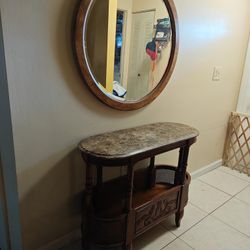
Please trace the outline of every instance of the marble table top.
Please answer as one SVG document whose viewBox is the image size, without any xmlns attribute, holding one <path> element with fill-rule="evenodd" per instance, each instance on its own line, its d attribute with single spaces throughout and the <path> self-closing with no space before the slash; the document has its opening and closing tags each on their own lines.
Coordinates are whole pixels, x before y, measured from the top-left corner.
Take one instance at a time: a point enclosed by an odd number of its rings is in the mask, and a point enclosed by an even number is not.
<svg viewBox="0 0 250 250">
<path fill-rule="evenodd" d="M 90 155 L 101 156 L 105 158 L 117 158 L 129 156 L 134 155 L 153 149 L 172 144 L 178 142 L 186 140 L 197 137 L 200 133 L 195 129 L 184 124 L 172 123 L 156 123 L 152 124 L 146 125 L 136 127 L 102 134 L 89 137 L 81 141 L 79 145 L 79 149 L 83 152 Z"/>
</svg>

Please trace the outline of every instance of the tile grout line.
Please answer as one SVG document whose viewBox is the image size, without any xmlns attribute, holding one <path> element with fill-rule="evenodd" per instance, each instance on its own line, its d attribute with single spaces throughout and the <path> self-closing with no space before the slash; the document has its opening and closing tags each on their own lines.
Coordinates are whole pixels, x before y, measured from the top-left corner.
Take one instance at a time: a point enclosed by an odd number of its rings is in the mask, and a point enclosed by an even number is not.
<svg viewBox="0 0 250 250">
<path fill-rule="evenodd" d="M 247 237 L 248 238 L 250 238 L 250 236 L 240 231 L 231 225 L 225 222 L 211 214 L 212 217 L 217 220 L 226 225 L 232 229 L 233 229 L 239 233 Z"/>
<path fill-rule="evenodd" d="M 164 246 L 161 248 L 158 249 L 161 250 L 162 250 L 168 246 L 172 243 L 177 239 L 177 237 L 173 240 L 172 240 Z"/>
<path fill-rule="evenodd" d="M 245 187 L 241 190 L 239 191 L 235 194 L 234 195 L 227 193 L 224 191 L 208 183 L 197 178 L 197 180 L 209 186 L 230 196 L 230 198 L 223 203 L 212 211 L 208 213 L 191 202 L 189 203 L 191 204 L 203 212 L 207 213 L 206 214 L 203 218 L 193 225 L 188 229 L 184 232 L 178 236 L 171 232 L 172 230 L 169 229 L 162 225 L 165 229 L 169 231 L 176 236 L 176 237 L 177 238 L 170 242 L 162 248 L 159 249 L 162 250 L 168 246 L 172 243 L 177 239 L 179 239 L 180 240 L 193 249 L 196 249 L 191 246 L 184 240 L 181 238 L 180 237 L 199 224 L 204 220 L 210 216 L 211 216 L 215 219 L 216 219 L 225 225 L 226 225 L 231 228 L 245 236 L 249 238 L 250 238 L 250 236 L 246 235 L 246 234 L 241 232 L 235 228 L 228 224 L 222 221 L 216 217 L 211 214 L 213 213 L 220 208 L 230 201 L 235 198 L 238 200 L 240 200 L 236 198 L 236 196 L 250 186 L 250 183 Z M 247 182 L 247 181 L 237 177 L 228 173 L 226 173 L 218 168 L 218 170 L 224 173 L 237 178 L 237 179 Z M 204 176 L 207 174 L 203 175 Z"/>
<path fill-rule="evenodd" d="M 222 190 L 217 187 L 216 187 L 211 184 L 210 184 L 203 180 L 199 179 L 197 179 L 197 180 L 210 186 L 211 187 L 212 187 L 217 190 L 223 192 L 223 193 L 231 196 L 235 196 L 233 195 L 228 193 Z M 247 186 L 240 190 L 239 192 L 243 191 L 248 185 Z"/>
<path fill-rule="evenodd" d="M 250 237 L 250 236 L 240 231 L 232 226 L 233 225 L 228 224 L 220 219 L 216 217 L 211 214 L 212 217 L 220 221 L 226 225 L 230 227 L 240 233 L 248 237 L 249 239 Z M 250 205 L 238 199 L 237 198 L 236 196 L 248 187 L 249 185 L 246 187 L 245 188 L 234 195 L 229 200 L 222 205 L 224 206 L 226 203 L 234 199 L 236 199 L 241 202 L 249 206 Z M 223 206 L 219 206 L 221 207 L 216 208 L 213 212 L 213 213 L 218 209 Z"/>
<path fill-rule="evenodd" d="M 200 223 L 205 219 L 211 216 L 216 219 L 217 219 L 216 217 L 211 214 L 215 212 L 215 211 L 223 206 L 234 198 L 238 199 L 234 196 L 236 196 L 241 192 L 247 188 L 250 184 L 248 185 L 238 192 L 236 194 L 232 195 L 224 191 L 217 188 L 210 184 L 203 181 L 198 178 L 197 179 L 197 180 L 208 185 L 209 186 L 230 196 L 230 198 L 224 202 L 219 206 L 210 212 L 205 211 L 197 206 L 191 202 L 189 203 L 191 204 L 203 212 L 207 213 L 206 214 L 206 216 L 205 216 L 197 222 L 184 232 L 177 236 L 173 233 L 171 232 L 173 231 L 163 225 L 161 226 L 163 227 L 167 230 L 169 231 L 176 236 L 176 239 L 175 239 L 167 244 L 167 245 L 160 249 L 161 250 L 163 249 L 172 243 L 177 239 L 181 240 L 186 244 L 193 249 L 195 249 L 187 243 L 187 242 L 180 238 L 182 236 L 194 227 L 198 225 Z M 218 219 L 220 222 L 232 228 L 238 232 L 248 237 L 250 237 L 249 236 L 239 231 L 233 227 Z M 243 179 L 238 178 L 238 179 L 242 180 Z M 228 175 L 230 175 L 229 173 Z M 233 176 L 232 174 L 231 176 Z"/>
<path fill-rule="evenodd" d="M 164 248 L 165 248 L 171 244 L 178 239 L 188 246 L 192 249 L 194 250 L 196 249 L 191 246 L 186 242 L 180 238 L 176 236 L 176 238 L 163 247 L 158 250 L 164 250 Z"/>
<path fill-rule="evenodd" d="M 247 202 L 242 200 L 237 197 L 234 197 L 235 199 L 243 203 L 248 206 L 250 206 L 250 203 Z M 241 192 L 244 191 L 243 189 Z"/>
<path fill-rule="evenodd" d="M 234 199 L 236 199 L 241 202 L 249 206 L 249 204 L 237 198 L 236 196 L 250 186 L 250 182 L 247 181 L 242 178 L 236 176 L 232 174 L 225 172 L 220 167 L 216 169 L 220 170 L 219 171 L 236 178 L 249 184 L 241 190 L 237 192 L 237 193 L 233 195 L 226 192 L 204 181 L 199 178 L 197 178 L 197 180 L 213 188 L 214 189 L 230 196 L 230 198 L 223 203 L 212 211 L 208 213 L 209 212 L 205 211 L 191 202 L 188 202 L 192 205 L 201 211 L 207 214 L 188 229 L 182 233 L 178 236 L 173 233 L 172 230 L 166 227 L 162 224 L 160 224 L 162 228 L 166 230 L 175 236 L 175 239 L 171 240 L 171 241 L 161 248 L 158 250 L 162 250 L 171 244 L 178 239 L 188 246 L 192 249 L 196 249 L 190 245 L 186 241 L 181 238 L 180 237 L 202 222 L 204 220 L 210 216 L 215 219 L 219 221 L 223 224 L 229 227 L 248 238 L 250 238 L 248 235 L 242 232 L 230 225 L 221 220 L 213 215 L 214 212 L 222 207 L 227 203 Z M 204 176 L 209 173 L 205 173 L 207 174 L 201 175 Z"/>
<path fill-rule="evenodd" d="M 229 199 L 215 209 L 209 213 L 203 218 L 198 222 L 196 223 L 187 230 L 180 235 L 176 237 L 179 238 L 184 234 L 194 227 L 200 223 L 205 219 L 210 216 L 211 216 L 215 219 L 216 219 L 222 223 L 228 226 L 238 232 L 249 238 L 250 238 L 250 236 L 249 236 L 235 228 L 230 225 L 226 223 L 214 216 L 211 214 L 213 213 L 220 208 L 230 201 L 235 198 L 238 200 L 235 196 L 236 196 L 245 189 L 247 188 L 244 188 L 244 189 L 238 192 L 234 195 L 229 198 L 231 199 Z M 206 212 L 207 214 L 207 212 L 198 207 L 192 203 L 190 203 L 204 212 Z"/>
<path fill-rule="evenodd" d="M 240 177 L 233 174 L 231 174 L 227 172 L 222 170 L 220 166 L 219 168 L 217 168 L 219 171 L 224 173 L 235 177 L 239 179 L 250 183 L 250 182 Z M 228 167 L 224 167 L 229 169 L 231 169 L 229 170 L 235 171 L 240 174 L 244 174 L 249 177 L 250 180 L 250 176 L 247 175 L 247 174 L 239 172 L 236 170 L 234 170 Z"/>
<path fill-rule="evenodd" d="M 181 239 L 180 237 L 194 227 L 200 223 L 205 219 L 210 216 L 211 216 L 216 219 L 218 218 L 212 215 L 215 211 L 223 206 L 234 198 L 235 198 L 238 200 L 236 197 L 239 193 L 246 189 L 249 185 L 248 186 L 238 192 L 234 195 L 231 195 L 225 192 L 223 193 L 230 195 L 231 197 L 226 201 L 219 206 L 217 208 L 210 212 L 205 211 L 191 202 L 190 203 L 197 208 L 202 211 L 208 214 L 200 220 L 184 232 L 178 236 L 176 237 L 180 239 Z M 222 221 L 218 219 L 219 221 L 228 226 L 232 228 L 238 232 L 248 237 L 250 237 L 249 236 L 241 232 L 233 227 Z M 206 184 L 208 183 L 201 181 L 202 182 Z M 216 189 L 220 191 L 222 190 L 220 190 L 214 187 Z M 207 184 L 212 187 L 214 186 Z M 185 240 L 184 242 L 186 243 Z"/>
<path fill-rule="evenodd" d="M 195 250 L 195 248 L 190 245 L 182 239 L 178 237 L 179 241 L 180 240 L 187 245 L 192 249 Z"/>
</svg>

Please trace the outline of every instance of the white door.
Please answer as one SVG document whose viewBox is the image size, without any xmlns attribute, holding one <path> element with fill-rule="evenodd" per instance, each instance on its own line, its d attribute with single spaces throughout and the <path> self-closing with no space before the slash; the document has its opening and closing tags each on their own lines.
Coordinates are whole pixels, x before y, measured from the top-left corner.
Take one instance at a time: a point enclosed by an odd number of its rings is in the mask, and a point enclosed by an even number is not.
<svg viewBox="0 0 250 250">
<path fill-rule="evenodd" d="M 133 13 L 132 18 L 132 23 L 131 42 L 130 49 L 129 70 L 128 75 L 127 96 L 126 100 L 137 100 L 148 94 L 149 90 L 149 76 L 151 68 L 151 61 L 149 57 L 146 52 L 146 47 L 147 43 L 151 41 L 153 37 L 154 33 L 154 27 L 155 11 L 148 11 L 146 12 Z"/>
<path fill-rule="evenodd" d="M 245 67 L 243 76 L 242 81 L 241 89 L 238 102 L 237 111 L 238 112 L 243 113 L 250 114 L 250 39 L 249 42 L 248 51 L 247 53 Z"/>
</svg>

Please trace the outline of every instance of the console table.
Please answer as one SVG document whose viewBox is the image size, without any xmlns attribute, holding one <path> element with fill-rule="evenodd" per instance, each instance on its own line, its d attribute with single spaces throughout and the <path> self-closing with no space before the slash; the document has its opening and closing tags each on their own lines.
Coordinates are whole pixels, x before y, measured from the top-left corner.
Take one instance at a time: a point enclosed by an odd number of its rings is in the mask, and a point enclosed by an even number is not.
<svg viewBox="0 0 250 250">
<path fill-rule="evenodd" d="M 186 125 L 174 123 L 156 123 L 113 132 L 90 137 L 80 142 L 79 147 L 83 158 L 86 164 L 86 185 L 83 212 L 83 222 L 82 226 L 83 242 L 84 249 L 132 249 L 132 243 L 135 238 L 164 220 L 170 215 L 175 214 L 176 227 L 179 227 L 188 199 L 188 190 L 191 178 L 186 171 L 189 151 L 190 146 L 195 142 L 199 132 L 195 129 Z M 155 165 L 155 156 L 179 148 L 179 155 L 178 166 L 160 165 Z M 103 168 L 108 167 L 120 167 L 126 165 L 126 174 L 112 180 L 103 182 Z M 151 159 L 147 168 L 136 170 L 135 163 L 145 159 Z"/>
</svg>

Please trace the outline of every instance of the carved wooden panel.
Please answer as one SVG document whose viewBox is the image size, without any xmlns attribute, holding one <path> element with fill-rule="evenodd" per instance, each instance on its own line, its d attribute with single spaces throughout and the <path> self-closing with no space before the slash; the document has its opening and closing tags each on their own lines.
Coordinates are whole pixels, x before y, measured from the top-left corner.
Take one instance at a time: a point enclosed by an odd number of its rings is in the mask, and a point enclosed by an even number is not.
<svg viewBox="0 0 250 250">
<path fill-rule="evenodd" d="M 147 204 L 145 207 L 137 211 L 136 212 L 136 219 L 135 228 L 136 234 L 137 234 L 154 224 L 162 218 L 173 212 L 177 210 L 178 202 L 178 198 L 179 192 L 175 192 L 177 193 L 172 194 L 172 196 L 167 195 L 160 198 Z"/>
</svg>

